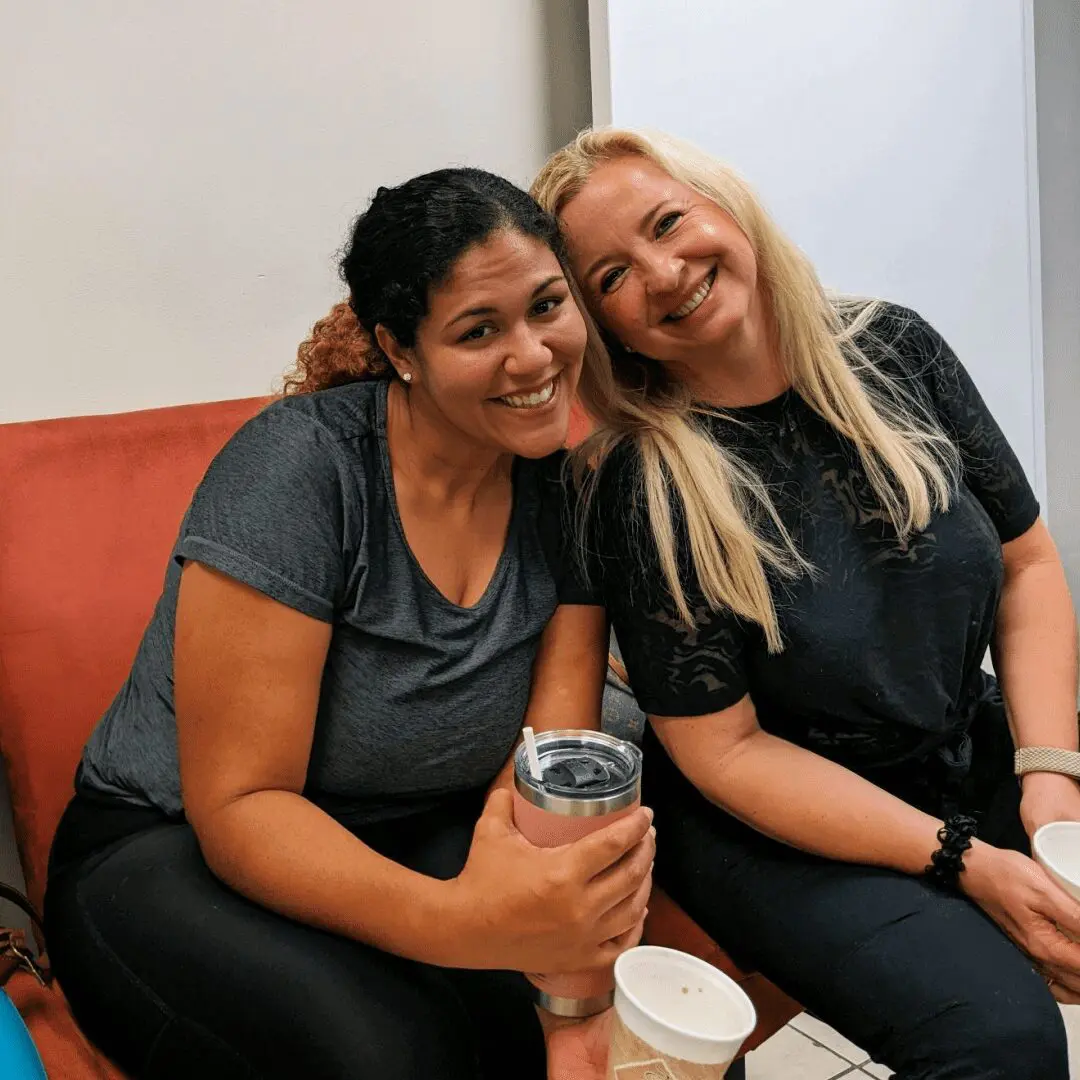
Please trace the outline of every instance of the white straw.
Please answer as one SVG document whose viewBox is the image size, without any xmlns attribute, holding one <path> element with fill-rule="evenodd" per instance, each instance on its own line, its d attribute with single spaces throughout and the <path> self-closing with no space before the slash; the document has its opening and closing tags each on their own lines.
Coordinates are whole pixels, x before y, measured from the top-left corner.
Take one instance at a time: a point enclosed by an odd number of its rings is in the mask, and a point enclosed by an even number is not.
<svg viewBox="0 0 1080 1080">
<path fill-rule="evenodd" d="M 537 781 L 542 781 L 542 770 L 537 750 L 535 736 L 533 730 L 530 726 L 523 727 L 523 734 L 530 771 L 533 779 Z"/>
</svg>

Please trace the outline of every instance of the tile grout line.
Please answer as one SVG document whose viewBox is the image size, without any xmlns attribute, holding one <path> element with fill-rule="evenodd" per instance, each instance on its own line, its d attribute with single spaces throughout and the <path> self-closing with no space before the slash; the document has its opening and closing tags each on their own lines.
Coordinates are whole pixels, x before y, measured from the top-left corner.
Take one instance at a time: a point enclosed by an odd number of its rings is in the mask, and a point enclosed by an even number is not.
<svg viewBox="0 0 1080 1080">
<path fill-rule="evenodd" d="M 865 1077 L 870 1075 L 863 1072 L 858 1065 L 851 1065 L 848 1069 L 829 1078 L 829 1080 L 843 1080 L 843 1078 L 861 1076 Z"/>
<path fill-rule="evenodd" d="M 873 1063 L 868 1055 L 864 1063 L 853 1063 L 838 1050 L 823 1043 L 794 1024 L 790 1022 L 786 1026 L 802 1038 L 818 1048 L 825 1051 L 834 1057 L 846 1067 L 825 1080 L 841 1080 L 849 1077 L 853 1078 L 858 1076 L 870 1078 L 870 1075 L 862 1071 L 861 1065 Z"/>
<path fill-rule="evenodd" d="M 863 1062 L 854 1062 L 839 1050 L 822 1042 L 794 1025 L 789 1025 L 804 1038 L 820 1048 L 827 1050 L 854 1069 L 861 1069 L 864 1065 L 871 1064 L 872 1060 L 868 1054 Z M 845 1072 L 836 1075 L 838 1076 L 848 1076 L 850 1069 Z M 837 1080 L 836 1076 L 830 1080 Z"/>
<path fill-rule="evenodd" d="M 849 1040 L 845 1039 L 859 1054 L 864 1055 L 863 1060 L 854 1062 L 848 1053 L 836 1047 L 821 1041 L 821 1039 L 800 1027 L 797 1022 L 802 1015 L 817 1020 L 808 1013 L 803 1013 L 789 1021 L 787 1026 L 794 1030 L 820 1048 L 828 1050 L 842 1060 L 859 1068 L 863 1068 L 867 1065 L 873 1063 L 872 1059 L 866 1051 L 854 1046 Z"/>
</svg>

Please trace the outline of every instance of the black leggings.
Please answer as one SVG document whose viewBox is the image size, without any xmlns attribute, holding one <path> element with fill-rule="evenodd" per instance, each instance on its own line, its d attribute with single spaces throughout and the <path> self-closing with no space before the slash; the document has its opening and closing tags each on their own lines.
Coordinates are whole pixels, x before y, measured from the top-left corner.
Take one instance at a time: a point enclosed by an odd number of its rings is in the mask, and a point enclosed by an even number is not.
<svg viewBox="0 0 1080 1080">
<path fill-rule="evenodd" d="M 1060 1011 L 1033 965 L 977 907 L 959 895 L 944 894 L 917 877 L 817 858 L 776 843 L 738 822 L 704 799 L 673 765 L 653 735 L 646 735 L 645 801 L 655 809 L 658 838 L 656 880 L 737 961 L 766 975 L 813 1013 L 895 1072 L 897 1080 L 1069 1080 L 1066 1039 Z M 978 795 L 984 814 L 981 835 L 991 843 L 1023 850 L 1027 846 L 1018 818 L 1018 787 L 1005 759 L 992 766 L 994 783 L 982 783 Z"/>
<path fill-rule="evenodd" d="M 446 970 L 412 962 L 284 918 L 242 898 L 210 874 L 188 824 L 168 822 L 154 812 L 99 803 L 78 795 L 66 812 L 53 847 L 46 907 L 47 933 L 53 967 L 83 1030 L 134 1080 L 296 1080 L 506 1080 L 542 1080 L 546 1075 L 544 1039 L 522 975 L 508 972 Z M 435 877 L 450 878 L 463 867 L 480 805 L 479 797 L 407 819 L 353 830 L 368 844 L 397 861 Z"/>
</svg>

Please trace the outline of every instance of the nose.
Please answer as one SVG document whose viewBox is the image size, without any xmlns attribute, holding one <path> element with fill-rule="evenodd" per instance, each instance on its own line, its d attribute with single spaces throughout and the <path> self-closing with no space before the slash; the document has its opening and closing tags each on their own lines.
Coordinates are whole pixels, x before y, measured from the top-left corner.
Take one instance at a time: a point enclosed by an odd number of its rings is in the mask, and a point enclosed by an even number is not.
<svg viewBox="0 0 1080 1080">
<path fill-rule="evenodd" d="M 654 248 L 641 257 L 646 291 L 651 296 L 661 296 L 675 291 L 679 286 L 685 267 L 685 261 L 678 255 L 662 248 Z"/>
<path fill-rule="evenodd" d="M 514 334 L 508 338 L 509 347 L 503 365 L 507 373 L 516 379 L 526 380 L 544 373 L 550 368 L 553 354 L 544 339 L 543 331 L 539 328 L 525 324 Z"/>
</svg>

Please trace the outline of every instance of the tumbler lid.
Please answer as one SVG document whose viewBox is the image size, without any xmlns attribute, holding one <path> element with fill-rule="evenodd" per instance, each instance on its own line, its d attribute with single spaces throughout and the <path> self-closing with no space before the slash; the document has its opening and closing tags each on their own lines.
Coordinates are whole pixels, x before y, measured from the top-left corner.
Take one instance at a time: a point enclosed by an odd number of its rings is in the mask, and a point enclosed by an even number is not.
<svg viewBox="0 0 1080 1080">
<path fill-rule="evenodd" d="M 635 745 L 605 734 L 574 729 L 543 732 L 536 736 L 536 747 L 541 769 L 541 779 L 532 777 L 524 744 L 515 754 L 515 784 L 518 791 L 526 800 L 550 812 L 572 816 L 590 816 L 606 814 L 633 804 L 640 797 L 641 753 Z"/>
</svg>

